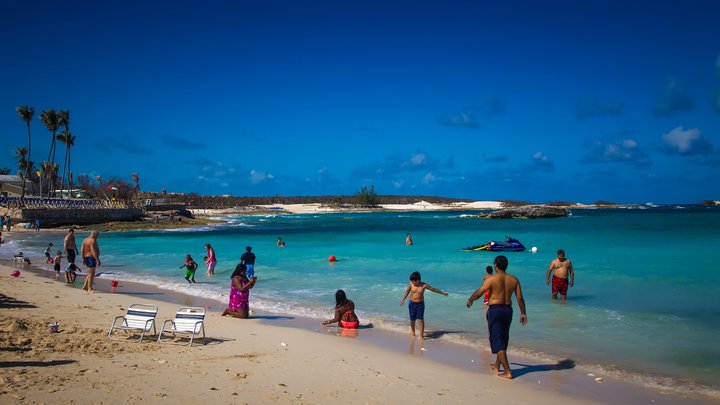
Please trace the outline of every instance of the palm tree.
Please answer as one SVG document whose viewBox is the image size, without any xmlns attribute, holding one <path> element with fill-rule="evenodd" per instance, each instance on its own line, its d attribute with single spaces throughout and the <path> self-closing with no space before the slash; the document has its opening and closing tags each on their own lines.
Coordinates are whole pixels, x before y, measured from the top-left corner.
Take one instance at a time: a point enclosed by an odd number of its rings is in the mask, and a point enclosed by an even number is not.
<svg viewBox="0 0 720 405">
<path fill-rule="evenodd" d="M 67 149 L 67 164 L 68 172 L 67 170 L 68 183 L 69 189 L 72 190 L 73 188 L 73 181 L 71 169 L 71 150 L 74 145 L 76 137 L 76 136 L 71 134 L 66 145 Z"/>
<path fill-rule="evenodd" d="M 73 175 L 71 171 L 69 169 L 68 171 L 68 179 L 69 189 L 71 190 L 73 189 L 72 184 L 73 186 Z M 73 137 L 74 139 L 74 136 Z"/>
<path fill-rule="evenodd" d="M 44 161 L 40 163 L 40 175 L 39 173 L 40 192 L 41 198 L 43 194 L 43 179 L 49 179 L 50 168 L 51 164 L 49 161 Z M 49 197 L 49 193 L 48 191 L 48 195 Z"/>
<path fill-rule="evenodd" d="M 69 140 L 70 134 L 69 126 L 70 116 L 70 112 L 67 110 L 61 110 L 57 112 L 59 120 L 59 124 L 65 127 L 64 133 Z M 61 178 L 61 191 L 63 188 L 64 182 L 69 150 L 67 143 L 66 144 L 64 162 L 63 170 L 63 174 Z M 58 140 L 62 140 L 58 136 Z"/>
<path fill-rule="evenodd" d="M 16 107 L 16 111 L 17 111 L 21 119 L 26 122 L 28 134 L 27 156 L 26 160 L 30 161 L 31 157 L 31 138 L 30 123 L 33 117 L 35 112 L 35 108 L 30 106 L 24 105 Z M 23 198 L 26 182 L 26 177 L 23 177 L 23 185 L 22 183 L 23 191 Z"/>
<path fill-rule="evenodd" d="M 54 164 L 55 149 L 56 141 L 56 133 L 59 128 L 61 124 L 59 115 L 54 109 L 49 109 L 44 111 L 40 114 L 39 118 L 45 125 L 52 135 L 51 140 L 51 145 L 48 158 L 48 162 L 51 164 Z M 54 190 L 54 179 L 49 179 L 49 185 L 48 198 L 50 195 L 50 190 Z M 41 191 L 41 197 L 42 195 L 42 189 Z"/>
<path fill-rule="evenodd" d="M 61 178 L 61 185 L 60 189 L 64 191 L 65 182 L 65 178 L 66 170 L 69 174 L 69 165 L 68 167 L 69 159 L 69 152 L 70 148 L 74 145 L 74 141 L 75 137 L 66 129 L 64 131 L 57 135 L 57 140 L 58 140 L 65 145 L 65 152 L 63 170 Z"/>
<path fill-rule="evenodd" d="M 52 190 L 54 191 L 54 189 L 58 175 L 59 169 L 59 164 L 55 163 L 51 163 L 48 167 L 48 173 L 47 171 L 48 176 L 50 179 L 48 186 L 52 186 Z M 50 195 L 50 188 L 48 191 L 48 195 Z"/>
<path fill-rule="evenodd" d="M 28 164 L 29 162 L 27 158 L 28 151 L 28 147 L 18 147 L 15 151 L 17 157 L 17 161 L 19 169 L 18 173 L 21 177 L 23 181 L 23 188 L 21 192 L 21 198 L 24 198 L 25 192 L 25 184 L 26 184 L 25 180 L 28 175 L 29 169 Z"/>
</svg>

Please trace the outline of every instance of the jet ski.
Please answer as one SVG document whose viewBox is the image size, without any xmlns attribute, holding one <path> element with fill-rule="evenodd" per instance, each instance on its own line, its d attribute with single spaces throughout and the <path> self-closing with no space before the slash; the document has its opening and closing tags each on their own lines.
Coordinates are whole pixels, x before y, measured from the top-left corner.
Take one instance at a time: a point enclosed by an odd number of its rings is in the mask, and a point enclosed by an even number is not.
<svg viewBox="0 0 720 405">
<path fill-rule="evenodd" d="M 506 251 L 523 251 L 527 248 L 517 239 L 510 237 L 506 237 L 506 241 L 500 241 L 492 240 L 485 244 L 467 247 L 462 249 L 464 251 L 491 251 L 495 252 Z"/>
</svg>

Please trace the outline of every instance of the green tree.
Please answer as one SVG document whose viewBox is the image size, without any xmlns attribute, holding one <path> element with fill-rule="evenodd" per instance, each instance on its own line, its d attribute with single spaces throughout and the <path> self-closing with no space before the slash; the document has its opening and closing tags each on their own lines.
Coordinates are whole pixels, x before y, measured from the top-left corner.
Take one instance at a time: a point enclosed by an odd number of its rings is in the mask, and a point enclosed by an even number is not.
<svg viewBox="0 0 720 405">
<path fill-rule="evenodd" d="M 51 133 L 51 144 L 49 152 L 48 161 L 50 164 L 54 164 L 55 151 L 56 145 L 57 131 L 61 125 L 60 117 L 56 111 L 52 109 L 49 109 L 42 112 L 39 117 L 41 121 Z M 50 196 L 50 190 L 54 190 L 54 178 L 49 178 L 48 197 Z M 41 197 L 42 195 L 42 189 L 41 191 Z"/>
<path fill-rule="evenodd" d="M 0 175 L 8 175 L 10 174 L 11 170 L 10 168 L 0 168 Z"/>
<path fill-rule="evenodd" d="M 16 107 L 16 111 L 17 111 L 21 119 L 26 123 L 27 127 L 28 136 L 27 155 L 27 161 L 31 161 L 31 136 L 30 123 L 35 113 L 35 108 L 30 106 L 24 105 Z M 27 176 L 23 177 L 22 192 L 22 197 L 24 197 L 25 188 Z"/>
<path fill-rule="evenodd" d="M 52 186 L 56 180 L 59 166 L 55 164 L 48 161 L 43 161 L 40 165 L 41 174 L 39 179 L 40 183 L 40 192 L 42 197 L 44 189 L 45 187 L 49 198 L 51 192 Z M 44 188 L 43 183 L 46 183 Z M 46 181 L 42 182 L 44 178 Z"/>
<path fill-rule="evenodd" d="M 49 179 L 48 186 L 49 187 L 48 192 L 49 197 L 52 191 L 54 194 L 55 185 L 57 184 L 57 180 L 59 171 L 59 164 L 55 163 L 52 163 L 47 166 L 47 174 Z"/>
<path fill-rule="evenodd" d="M 92 183 L 89 176 L 85 174 L 81 174 L 77 176 L 77 180 L 80 188 L 90 194 L 95 194 Z"/>
<path fill-rule="evenodd" d="M 65 139 L 69 139 L 71 137 L 71 133 L 69 129 L 70 116 L 70 112 L 67 110 L 61 110 L 57 112 L 57 113 L 60 126 L 64 126 L 64 131 L 60 134 L 56 136 L 57 140 L 65 143 Z M 69 150 L 66 143 L 64 158 L 63 170 L 61 178 L 61 185 L 60 190 L 64 189 L 64 183 Z M 62 191 L 61 196 L 62 198 Z"/>
<path fill-rule="evenodd" d="M 134 190 L 135 192 L 139 192 L 140 188 L 140 181 L 138 173 L 134 172 L 131 175 L 132 180 L 134 184 Z"/>
<path fill-rule="evenodd" d="M 371 208 L 376 207 L 378 202 L 378 197 L 374 189 L 374 185 L 371 185 L 370 188 L 363 186 L 361 188 L 355 195 L 355 203 L 357 206 Z"/>
<path fill-rule="evenodd" d="M 25 190 L 26 180 L 29 175 L 32 168 L 34 164 L 27 159 L 28 153 L 28 147 L 18 147 L 15 151 L 18 166 L 19 170 L 18 173 L 22 180 L 22 184 L 21 197 L 25 197 Z"/>
<path fill-rule="evenodd" d="M 66 172 L 68 175 L 68 185 L 71 187 L 69 175 L 70 171 L 69 165 L 70 161 L 70 149 L 74 144 L 75 136 L 71 134 L 67 128 L 64 131 L 57 135 L 58 140 L 65 145 L 65 151 L 64 160 L 63 171 L 61 179 L 61 190 L 64 189 L 65 184 L 65 180 Z"/>
</svg>

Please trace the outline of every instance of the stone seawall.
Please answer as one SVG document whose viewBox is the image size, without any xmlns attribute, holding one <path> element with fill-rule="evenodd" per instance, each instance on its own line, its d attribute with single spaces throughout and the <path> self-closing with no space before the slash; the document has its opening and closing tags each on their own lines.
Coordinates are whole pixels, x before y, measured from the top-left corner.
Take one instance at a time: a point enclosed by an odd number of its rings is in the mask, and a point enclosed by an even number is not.
<svg viewBox="0 0 720 405">
<path fill-rule="evenodd" d="M 15 223 L 24 222 L 28 222 L 32 223 L 36 218 L 40 220 L 40 228 L 73 225 L 89 225 L 117 221 L 132 221 L 141 219 L 143 216 L 143 210 L 139 208 L 134 208 L 120 209 L 116 208 L 100 209 L 60 209 L 47 208 L 43 209 L 13 209 L 11 215 Z"/>
</svg>

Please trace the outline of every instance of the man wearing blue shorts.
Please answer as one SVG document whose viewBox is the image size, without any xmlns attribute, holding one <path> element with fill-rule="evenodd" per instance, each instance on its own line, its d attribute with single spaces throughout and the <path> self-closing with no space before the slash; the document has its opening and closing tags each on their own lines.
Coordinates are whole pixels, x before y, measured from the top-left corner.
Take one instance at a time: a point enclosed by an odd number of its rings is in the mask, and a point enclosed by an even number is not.
<svg viewBox="0 0 720 405">
<path fill-rule="evenodd" d="M 87 268 L 87 275 L 84 281 L 83 289 L 89 293 L 94 293 L 93 284 L 96 267 L 101 265 L 100 258 L 100 249 L 96 239 L 99 237 L 99 231 L 92 231 L 90 235 L 83 240 L 81 247 L 81 255 L 83 259 L 83 263 Z"/>
<path fill-rule="evenodd" d="M 521 325 L 527 324 L 526 310 L 519 280 L 514 276 L 507 274 L 508 261 L 506 257 L 501 255 L 496 257 L 494 261 L 495 274 L 484 279 L 482 286 L 473 293 L 465 305 L 470 308 L 473 302 L 483 296 L 486 291 L 491 290 L 488 302 L 489 306 L 486 315 L 490 339 L 491 352 L 496 355 L 496 361 L 491 365 L 491 369 L 497 376 L 509 379 L 513 379 L 506 351 L 509 343 L 509 332 L 513 317 L 512 296 L 514 292 L 521 313 L 520 320 Z M 504 368 L 504 372 L 500 372 L 500 365 Z"/>
</svg>

